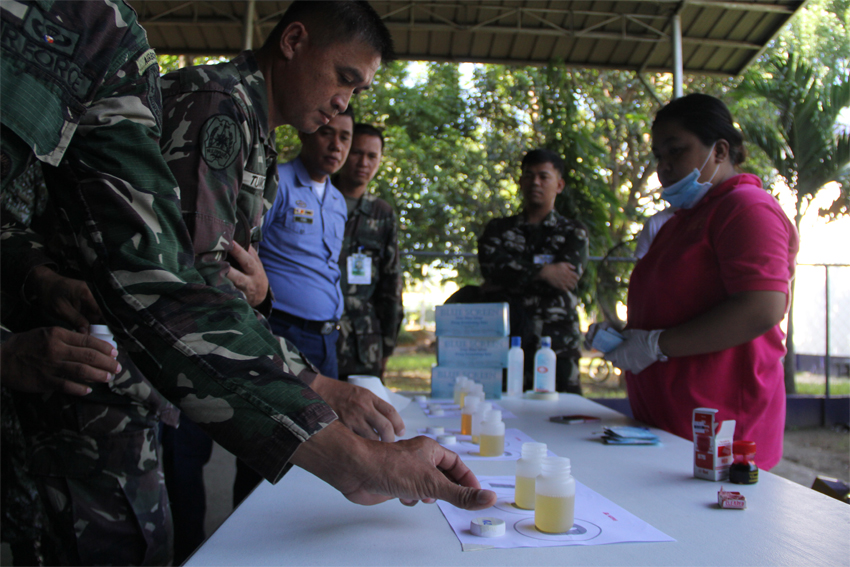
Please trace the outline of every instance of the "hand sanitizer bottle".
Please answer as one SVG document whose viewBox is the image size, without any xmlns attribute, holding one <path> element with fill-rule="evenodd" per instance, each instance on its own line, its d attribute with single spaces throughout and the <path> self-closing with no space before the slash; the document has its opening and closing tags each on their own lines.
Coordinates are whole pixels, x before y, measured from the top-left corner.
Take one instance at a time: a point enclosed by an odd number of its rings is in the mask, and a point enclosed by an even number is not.
<svg viewBox="0 0 850 567">
<path fill-rule="evenodd" d="M 524 357 L 524 353 L 521 347 L 521 337 L 511 337 L 511 347 L 508 353 L 507 388 L 507 394 L 510 396 L 516 396 L 522 394 L 523 389 Z"/>
<path fill-rule="evenodd" d="M 560 534 L 568 532 L 572 528 L 574 520 L 576 485 L 575 480 L 571 475 L 570 459 L 561 457 L 543 457 L 542 462 L 542 473 L 537 477 L 535 491 L 535 527 L 540 531 L 546 533 Z"/>
<path fill-rule="evenodd" d="M 547 336 L 541 337 L 541 346 L 535 354 L 534 385 L 535 392 L 555 392 L 555 378 L 556 356 L 554 352 L 551 348 L 551 338 Z"/>
</svg>

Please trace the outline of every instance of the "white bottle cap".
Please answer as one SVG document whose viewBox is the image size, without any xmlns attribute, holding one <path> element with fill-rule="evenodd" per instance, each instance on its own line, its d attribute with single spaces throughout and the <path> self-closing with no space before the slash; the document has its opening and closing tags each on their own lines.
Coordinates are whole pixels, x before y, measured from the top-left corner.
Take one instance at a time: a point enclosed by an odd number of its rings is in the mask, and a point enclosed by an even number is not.
<svg viewBox="0 0 850 567">
<path fill-rule="evenodd" d="M 427 433 L 435 435 L 441 435 L 445 433 L 445 431 L 444 427 L 432 427 L 428 426 L 426 430 Z"/>
<path fill-rule="evenodd" d="M 443 409 L 439 408 L 435 408 L 430 410 L 430 412 L 429 412 L 431 416 L 443 416 L 445 413 Z"/>
<path fill-rule="evenodd" d="M 438 435 L 436 441 L 441 445 L 453 445 L 457 443 L 456 435 L 446 434 L 444 435 Z"/>
<path fill-rule="evenodd" d="M 491 517 L 480 517 L 471 521 L 470 528 L 473 535 L 484 537 L 499 537 L 505 535 L 505 521 L 499 518 Z"/>
<path fill-rule="evenodd" d="M 418 403 L 426 402 L 427 398 L 425 395 L 416 395 L 414 398 L 414 400 Z"/>
<path fill-rule="evenodd" d="M 112 336 L 112 332 L 107 325 L 90 325 L 90 335 L 105 335 Z"/>
</svg>

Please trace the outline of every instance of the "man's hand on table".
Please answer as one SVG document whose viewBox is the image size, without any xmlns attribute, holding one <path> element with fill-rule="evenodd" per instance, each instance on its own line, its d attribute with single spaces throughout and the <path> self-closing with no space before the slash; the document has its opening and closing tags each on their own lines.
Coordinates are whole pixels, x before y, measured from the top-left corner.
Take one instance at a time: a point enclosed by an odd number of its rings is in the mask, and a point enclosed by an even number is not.
<svg viewBox="0 0 850 567">
<path fill-rule="evenodd" d="M 83 396 L 92 391 L 84 382 L 104 383 L 112 380 L 121 369 L 120 364 L 115 359 L 118 353 L 111 345 L 92 336 L 57 327 L 45 327 L 11 335 L 2 345 L 2 356 L 0 356 L 2 384 L 10 389 L 31 393 L 39 393 L 57 390 L 70 395 Z"/>
<path fill-rule="evenodd" d="M 367 439 L 393 442 L 396 435 L 403 435 L 405 428 L 403 420 L 393 406 L 384 401 L 367 389 L 318 374 L 311 384 L 311 388 L 323 398 L 337 414 L 342 422 L 355 433 Z"/>
<path fill-rule="evenodd" d="M 393 443 L 384 443 L 362 439 L 339 422 L 334 422 L 302 444 L 292 457 L 291 462 L 329 483 L 351 501 L 363 505 L 374 505 L 396 497 L 404 504 L 411 506 L 420 501 L 431 503 L 441 499 L 463 509 L 476 510 L 488 508 L 496 503 L 497 498 L 494 492 L 482 489 L 473 473 L 456 454 L 444 448 L 431 439 L 422 436 Z"/>
</svg>

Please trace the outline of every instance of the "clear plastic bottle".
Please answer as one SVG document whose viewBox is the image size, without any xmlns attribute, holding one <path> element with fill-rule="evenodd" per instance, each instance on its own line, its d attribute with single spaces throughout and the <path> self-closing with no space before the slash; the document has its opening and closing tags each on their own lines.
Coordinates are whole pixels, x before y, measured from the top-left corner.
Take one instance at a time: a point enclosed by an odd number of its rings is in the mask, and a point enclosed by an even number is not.
<svg viewBox="0 0 850 567">
<path fill-rule="evenodd" d="M 556 356 L 554 352 L 551 348 L 551 338 L 547 336 L 541 337 L 541 346 L 537 351 L 535 355 L 534 366 L 534 388 L 535 392 L 555 392 L 555 378 Z"/>
<path fill-rule="evenodd" d="M 473 415 L 472 420 L 471 440 L 475 445 L 480 443 L 481 426 L 485 413 L 492 410 L 492 402 L 483 402 L 478 404 L 477 408 Z"/>
<path fill-rule="evenodd" d="M 515 505 L 520 508 L 527 509 L 534 509 L 536 495 L 535 491 L 536 477 L 542 473 L 542 460 L 547 454 L 547 447 L 546 443 L 527 442 L 522 444 L 521 457 L 517 462 L 515 486 Z"/>
<path fill-rule="evenodd" d="M 456 405 L 460 405 L 460 395 L 461 391 L 465 384 L 468 379 L 466 376 L 461 375 L 456 377 L 454 386 L 453 395 L 453 400 Z"/>
<path fill-rule="evenodd" d="M 524 370 L 524 353 L 521 347 L 521 337 L 511 337 L 511 347 L 508 352 L 507 387 L 507 394 L 510 396 L 516 396 L 522 394 L 523 390 Z"/>
<path fill-rule="evenodd" d="M 471 435 L 472 431 L 472 421 L 473 415 L 479 404 L 483 399 L 476 395 L 468 394 L 465 399 L 465 404 L 461 413 L 461 429 L 460 433 L 463 435 Z"/>
<path fill-rule="evenodd" d="M 547 533 L 566 533 L 572 528 L 574 521 L 575 499 L 576 488 L 575 480 L 571 475 L 571 467 L 569 458 L 557 457 L 543 457 L 542 462 L 542 473 L 537 477 L 535 487 L 535 525 L 538 530 Z"/>
<path fill-rule="evenodd" d="M 481 424 L 481 430 L 479 454 L 484 457 L 502 456 L 504 454 L 505 438 L 505 426 L 502 420 L 502 412 L 499 410 L 491 410 L 485 414 L 484 419 Z"/>
<path fill-rule="evenodd" d="M 459 401 L 459 407 L 463 410 L 465 403 L 465 398 L 473 392 L 475 388 L 475 383 L 473 380 L 467 379 L 462 387 L 461 386 Z"/>
</svg>

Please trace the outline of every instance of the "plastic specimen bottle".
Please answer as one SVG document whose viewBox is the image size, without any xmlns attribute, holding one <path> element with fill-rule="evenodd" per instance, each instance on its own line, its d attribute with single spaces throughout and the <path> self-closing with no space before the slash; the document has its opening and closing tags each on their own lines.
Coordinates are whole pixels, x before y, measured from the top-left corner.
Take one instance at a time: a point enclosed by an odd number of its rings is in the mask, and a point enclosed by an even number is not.
<svg viewBox="0 0 850 567">
<path fill-rule="evenodd" d="M 459 401 L 459 407 L 463 410 L 465 403 L 465 398 L 473 392 L 475 388 L 475 382 L 469 379 L 468 378 L 462 387 L 461 386 Z"/>
<path fill-rule="evenodd" d="M 492 410 L 492 402 L 483 402 L 478 404 L 477 408 L 472 417 L 471 440 L 473 444 L 480 444 L 481 424 L 483 420 L 485 413 Z"/>
<path fill-rule="evenodd" d="M 547 336 L 541 337 L 541 346 L 535 354 L 534 367 L 534 390 L 537 392 L 555 392 L 555 376 L 556 356 L 554 352 L 551 348 L 551 338 Z"/>
<path fill-rule="evenodd" d="M 758 482 L 758 474 L 759 470 L 754 460 L 756 452 L 756 443 L 752 441 L 742 440 L 733 441 L 733 450 L 734 460 L 729 470 L 729 481 L 736 484 L 754 484 Z"/>
<path fill-rule="evenodd" d="M 117 344 L 115 340 L 111 331 L 107 325 L 91 325 L 89 331 L 91 336 L 109 343 L 115 348 L 118 349 Z"/>
<path fill-rule="evenodd" d="M 499 410 L 491 410 L 485 414 L 481 426 L 480 447 L 479 454 L 484 457 L 502 456 L 504 454 L 505 436 L 505 426 L 502 420 L 502 412 Z"/>
<path fill-rule="evenodd" d="M 511 347 L 508 352 L 507 389 L 508 396 L 514 396 L 522 394 L 523 389 L 524 357 L 524 353 L 521 347 L 521 337 L 511 337 Z"/>
<path fill-rule="evenodd" d="M 535 494 L 536 477 L 542 473 L 542 460 L 547 454 L 547 447 L 546 443 L 527 442 L 522 444 L 521 457 L 517 462 L 515 486 L 515 505 L 520 508 L 527 509 L 535 509 Z"/>
<path fill-rule="evenodd" d="M 465 397 L 465 404 L 461 413 L 461 435 L 471 435 L 472 431 L 472 417 L 480 402 L 483 401 L 479 396 L 470 394 Z"/>
<path fill-rule="evenodd" d="M 455 378 L 455 381 L 453 393 L 453 400 L 456 405 L 460 405 L 460 393 L 465 384 L 468 378 L 462 375 Z"/>
<path fill-rule="evenodd" d="M 574 521 L 575 499 L 576 488 L 575 480 L 571 475 L 570 459 L 561 457 L 543 457 L 542 462 L 542 473 L 536 478 L 535 493 L 535 525 L 538 530 L 547 533 L 566 533 L 572 528 Z"/>
</svg>

